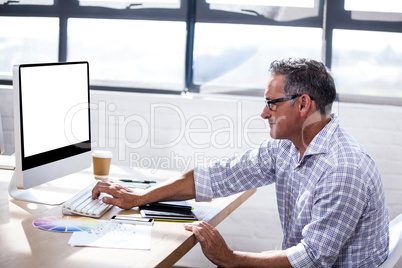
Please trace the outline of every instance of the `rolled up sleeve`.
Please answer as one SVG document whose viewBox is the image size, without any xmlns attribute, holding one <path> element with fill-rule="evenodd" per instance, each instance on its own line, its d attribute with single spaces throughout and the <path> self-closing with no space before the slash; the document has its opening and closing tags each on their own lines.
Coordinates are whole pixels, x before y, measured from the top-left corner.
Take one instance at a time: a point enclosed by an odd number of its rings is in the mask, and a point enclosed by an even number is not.
<svg viewBox="0 0 402 268">
<path fill-rule="evenodd" d="M 286 249 L 286 254 L 289 261 L 294 268 L 300 267 L 303 268 L 316 267 L 314 263 L 310 258 L 303 244 L 299 243 L 298 245 Z"/>
<path fill-rule="evenodd" d="M 196 193 L 196 201 L 209 201 L 214 198 L 227 196 L 273 183 L 275 179 L 273 168 L 273 159 L 271 151 L 273 146 L 264 141 L 258 148 L 248 150 L 244 154 L 231 157 L 231 158 L 212 163 L 207 166 L 197 166 L 194 170 L 194 177 Z"/>
<path fill-rule="evenodd" d="M 197 202 L 204 201 L 209 201 L 213 199 L 213 196 L 211 184 L 209 169 L 207 167 L 203 166 L 199 166 L 194 169 L 194 177 L 196 193 L 196 200 Z"/>
</svg>

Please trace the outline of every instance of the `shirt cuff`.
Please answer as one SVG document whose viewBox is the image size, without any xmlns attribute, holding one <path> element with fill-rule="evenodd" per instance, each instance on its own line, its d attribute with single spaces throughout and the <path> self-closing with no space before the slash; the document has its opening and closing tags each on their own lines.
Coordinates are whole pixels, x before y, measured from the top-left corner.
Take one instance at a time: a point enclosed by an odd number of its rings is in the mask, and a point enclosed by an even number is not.
<svg viewBox="0 0 402 268">
<path fill-rule="evenodd" d="M 196 195 L 196 199 L 195 199 L 197 202 L 202 201 L 210 201 L 213 199 L 213 195 L 212 191 L 210 174 L 208 168 L 204 166 L 199 166 L 194 168 L 194 178 Z"/>
<path fill-rule="evenodd" d="M 309 257 L 307 252 L 305 249 L 304 244 L 300 243 L 295 246 L 286 249 L 286 254 L 289 261 L 294 268 L 301 267 L 301 268 L 310 267 L 315 267 L 314 263 L 313 263 Z"/>
</svg>

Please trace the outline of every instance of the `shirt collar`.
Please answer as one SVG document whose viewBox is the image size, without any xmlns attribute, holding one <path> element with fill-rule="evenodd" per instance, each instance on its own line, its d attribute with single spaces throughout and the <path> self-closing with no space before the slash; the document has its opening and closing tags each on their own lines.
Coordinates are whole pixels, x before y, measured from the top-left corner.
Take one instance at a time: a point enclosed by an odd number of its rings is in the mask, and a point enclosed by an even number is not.
<svg viewBox="0 0 402 268">
<path fill-rule="evenodd" d="M 331 114 L 331 119 L 327 124 L 313 139 L 310 143 L 303 157 L 303 158 L 310 155 L 320 154 L 324 154 L 329 152 L 329 142 L 338 128 L 339 126 L 339 122 L 338 118 L 335 114 Z"/>
</svg>

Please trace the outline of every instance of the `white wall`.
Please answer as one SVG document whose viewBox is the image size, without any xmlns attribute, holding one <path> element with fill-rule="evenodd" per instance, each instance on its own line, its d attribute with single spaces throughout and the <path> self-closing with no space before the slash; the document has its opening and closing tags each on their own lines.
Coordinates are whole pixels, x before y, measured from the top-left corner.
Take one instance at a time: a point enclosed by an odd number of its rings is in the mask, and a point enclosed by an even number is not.
<svg viewBox="0 0 402 268">
<path fill-rule="evenodd" d="M 266 123 L 258 117 L 264 104 L 262 98 L 195 95 L 192 100 L 179 96 L 91 91 L 92 111 L 92 137 L 98 148 L 108 148 L 114 152 L 114 163 L 137 167 L 174 169 L 184 171 L 200 163 L 242 152 L 250 147 L 257 146 L 261 141 L 269 136 Z M 402 107 L 335 103 L 333 111 L 339 115 L 341 125 L 362 143 L 377 163 L 382 175 L 386 191 L 386 197 L 391 219 L 402 213 L 402 153 Z M 248 200 L 222 223 L 218 227 L 229 246 L 236 250 L 253 251 L 280 249 L 281 231 L 273 186 L 269 186 L 260 189 Z M 0 107 L 7 144 L 6 153 L 12 153 L 12 105 L 11 90 L 0 89 Z M 178 265 L 200 267 L 215 267 L 205 258 L 198 245 L 176 264 Z"/>
<path fill-rule="evenodd" d="M 13 122 L 13 94 L 11 87 L 0 87 L 0 111 L 3 128 L 3 132 L 5 143 L 5 150 L 4 154 L 9 155 L 14 152 L 14 134 L 13 127 L 14 129 Z"/>
</svg>

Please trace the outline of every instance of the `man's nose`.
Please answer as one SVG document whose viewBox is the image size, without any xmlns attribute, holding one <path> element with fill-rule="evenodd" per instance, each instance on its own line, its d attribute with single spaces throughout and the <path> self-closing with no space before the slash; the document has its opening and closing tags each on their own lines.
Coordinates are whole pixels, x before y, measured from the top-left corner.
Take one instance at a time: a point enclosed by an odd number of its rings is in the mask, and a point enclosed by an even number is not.
<svg viewBox="0 0 402 268">
<path fill-rule="evenodd" d="M 262 111 L 261 116 L 263 119 L 269 119 L 271 116 L 271 112 L 268 108 L 267 105 L 264 105 L 264 107 Z"/>
</svg>

